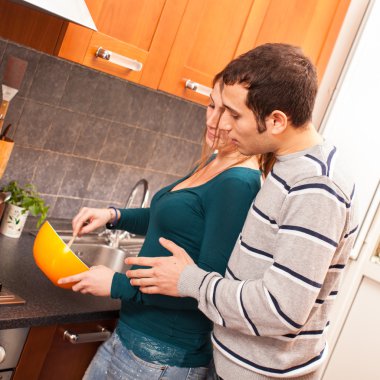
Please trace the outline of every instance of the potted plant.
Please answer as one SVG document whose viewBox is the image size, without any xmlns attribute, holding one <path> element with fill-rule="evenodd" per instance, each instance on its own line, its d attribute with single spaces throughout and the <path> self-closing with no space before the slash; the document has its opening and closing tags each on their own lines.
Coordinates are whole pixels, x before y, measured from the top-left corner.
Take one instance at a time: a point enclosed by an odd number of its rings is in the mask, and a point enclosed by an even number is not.
<svg viewBox="0 0 380 380">
<path fill-rule="evenodd" d="M 10 193 L 10 197 L 6 201 L 6 207 L 0 227 L 0 232 L 6 236 L 16 238 L 20 236 L 27 217 L 29 213 L 34 216 L 40 216 L 37 222 L 37 229 L 46 218 L 49 207 L 45 205 L 45 201 L 40 197 L 36 189 L 33 185 L 29 184 L 21 187 L 16 181 L 12 181 L 2 187 L 1 192 Z"/>
</svg>

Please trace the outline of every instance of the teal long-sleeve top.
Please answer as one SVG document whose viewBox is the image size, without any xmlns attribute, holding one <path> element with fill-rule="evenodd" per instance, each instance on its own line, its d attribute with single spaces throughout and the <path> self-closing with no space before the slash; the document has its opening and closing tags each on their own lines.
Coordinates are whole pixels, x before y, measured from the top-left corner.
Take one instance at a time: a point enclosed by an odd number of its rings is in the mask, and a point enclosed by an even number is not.
<svg viewBox="0 0 380 380">
<path fill-rule="evenodd" d="M 215 271 L 224 275 L 230 255 L 247 215 L 250 206 L 260 187 L 260 171 L 244 167 L 234 167 L 224 171 L 206 183 L 199 186 L 171 191 L 174 187 L 189 176 L 183 178 L 157 192 L 152 199 L 150 208 L 142 209 L 120 209 L 121 217 L 115 228 L 146 236 L 139 256 L 149 257 L 170 256 L 169 252 L 159 244 L 160 236 L 171 240 L 186 250 L 199 267 L 211 272 Z M 115 273 L 112 284 L 111 293 L 112 298 L 119 298 L 122 302 L 118 327 L 118 333 L 124 345 L 133 350 L 135 355 L 150 362 L 157 362 L 157 349 L 153 355 L 149 350 L 130 347 L 127 330 L 135 332 L 145 338 L 151 339 L 160 352 L 159 363 L 182 367 L 197 367 L 207 365 L 212 357 L 210 334 L 213 324 L 198 310 L 196 300 L 192 298 L 180 298 L 158 295 L 149 295 L 141 293 L 137 287 L 133 287 L 124 273 Z M 172 348 L 177 348 L 181 355 L 172 355 Z M 170 353 L 166 357 L 164 352 Z"/>
</svg>

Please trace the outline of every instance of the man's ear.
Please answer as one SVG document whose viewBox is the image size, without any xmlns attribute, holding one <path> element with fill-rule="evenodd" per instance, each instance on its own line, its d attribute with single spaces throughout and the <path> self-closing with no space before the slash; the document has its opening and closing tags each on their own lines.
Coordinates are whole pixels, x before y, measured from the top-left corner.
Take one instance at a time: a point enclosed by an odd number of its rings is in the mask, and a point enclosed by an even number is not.
<svg viewBox="0 0 380 380">
<path fill-rule="evenodd" d="M 277 110 L 274 110 L 267 118 L 266 122 L 267 128 L 270 133 L 275 136 L 282 134 L 286 129 L 288 125 L 288 119 L 285 113 L 281 111 Z"/>
</svg>

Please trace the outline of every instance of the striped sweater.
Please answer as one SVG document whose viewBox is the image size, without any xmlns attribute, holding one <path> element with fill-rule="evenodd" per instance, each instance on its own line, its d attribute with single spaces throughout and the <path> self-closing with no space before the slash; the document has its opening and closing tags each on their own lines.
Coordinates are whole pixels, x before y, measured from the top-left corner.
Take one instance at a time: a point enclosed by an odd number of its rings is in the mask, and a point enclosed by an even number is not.
<svg viewBox="0 0 380 380">
<path fill-rule="evenodd" d="M 179 289 L 181 296 L 189 296 L 198 299 L 200 309 L 214 322 L 213 338 L 215 363 L 218 375 L 226 380 L 233 379 L 245 380 L 295 377 L 314 379 L 318 377 L 314 374 L 327 355 L 326 331 L 334 299 L 338 292 L 338 286 L 352 246 L 357 228 L 357 216 L 354 205 L 355 186 L 345 172 L 335 147 L 326 142 L 306 150 L 280 157 L 267 178 L 251 207 L 241 233 L 236 243 L 224 278 L 216 273 L 204 271 L 194 265 L 186 267 L 180 278 Z"/>
</svg>

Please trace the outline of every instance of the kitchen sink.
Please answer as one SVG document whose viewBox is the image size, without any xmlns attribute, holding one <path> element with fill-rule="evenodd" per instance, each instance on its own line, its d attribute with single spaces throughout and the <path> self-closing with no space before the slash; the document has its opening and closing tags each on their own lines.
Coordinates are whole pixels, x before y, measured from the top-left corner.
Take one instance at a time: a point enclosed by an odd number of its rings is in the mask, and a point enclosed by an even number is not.
<svg viewBox="0 0 380 380">
<path fill-rule="evenodd" d="M 135 238 L 126 239 L 120 242 L 120 246 L 118 248 L 109 246 L 105 244 L 100 240 L 93 241 L 87 236 L 76 239 L 74 244 L 71 245 L 71 249 L 87 266 L 103 265 L 108 267 L 117 272 L 124 272 L 129 269 L 130 266 L 125 264 L 124 261 L 127 257 L 137 256 L 140 250 L 144 240 L 139 238 L 133 239 Z M 62 236 L 63 240 L 66 242 L 70 241 L 71 236 Z"/>
</svg>

